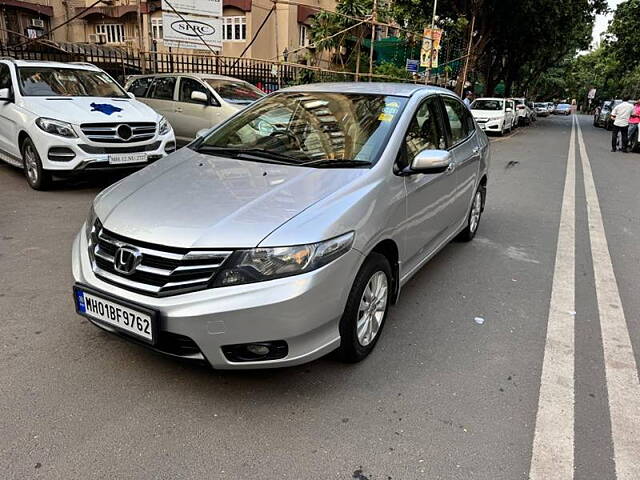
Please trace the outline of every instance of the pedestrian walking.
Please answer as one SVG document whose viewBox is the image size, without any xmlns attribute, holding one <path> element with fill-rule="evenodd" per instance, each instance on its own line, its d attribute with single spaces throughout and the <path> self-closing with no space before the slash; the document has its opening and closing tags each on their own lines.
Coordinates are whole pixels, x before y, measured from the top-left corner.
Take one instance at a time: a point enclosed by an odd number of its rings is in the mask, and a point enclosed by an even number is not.
<svg viewBox="0 0 640 480">
<path fill-rule="evenodd" d="M 470 106 L 473 100 L 473 94 L 471 91 L 467 91 L 464 101 L 464 103 L 470 110 Z"/>
<path fill-rule="evenodd" d="M 628 150 L 628 132 L 629 122 L 631 115 L 634 110 L 634 106 L 629 101 L 629 97 L 625 96 L 622 103 L 618 104 L 611 113 L 611 118 L 614 118 L 612 136 L 612 153 L 617 151 L 618 137 L 619 133 L 621 136 L 621 150 L 626 153 Z"/>
<path fill-rule="evenodd" d="M 636 135 L 637 135 L 640 122 L 640 99 L 635 101 L 634 109 L 629 120 L 628 142 L 627 148 L 631 150 L 633 146 L 634 138 L 637 139 Z"/>
</svg>

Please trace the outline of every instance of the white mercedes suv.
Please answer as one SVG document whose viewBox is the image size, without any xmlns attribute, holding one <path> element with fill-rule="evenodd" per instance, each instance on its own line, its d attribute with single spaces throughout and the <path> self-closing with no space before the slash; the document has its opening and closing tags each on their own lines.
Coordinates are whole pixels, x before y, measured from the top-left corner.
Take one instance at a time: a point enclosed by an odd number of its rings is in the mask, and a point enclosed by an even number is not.
<svg viewBox="0 0 640 480">
<path fill-rule="evenodd" d="M 0 63 L 0 159 L 24 170 L 29 185 L 36 190 L 47 189 L 53 176 L 67 176 L 90 171 L 140 168 L 174 151 L 176 146 L 173 129 L 166 119 L 128 94 L 112 77 L 94 65 L 84 64 L 2 59 Z"/>
</svg>

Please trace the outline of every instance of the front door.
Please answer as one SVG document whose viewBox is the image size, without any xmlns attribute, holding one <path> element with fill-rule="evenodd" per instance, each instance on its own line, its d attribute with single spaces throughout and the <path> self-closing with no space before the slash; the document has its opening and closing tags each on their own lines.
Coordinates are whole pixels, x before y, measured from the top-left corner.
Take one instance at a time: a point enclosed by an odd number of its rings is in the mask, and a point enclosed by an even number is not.
<svg viewBox="0 0 640 480">
<path fill-rule="evenodd" d="M 203 129 L 207 129 L 220 122 L 219 115 L 221 108 L 207 87 L 197 80 L 193 78 L 185 77 L 181 77 L 178 89 L 178 100 L 175 105 L 173 117 L 176 120 L 172 124 L 174 128 L 177 140 L 181 144 L 187 143 L 195 138 L 197 132 Z M 191 99 L 191 94 L 196 91 L 204 93 L 209 100 L 205 103 L 196 101 Z"/>
<path fill-rule="evenodd" d="M 12 163 L 16 163 L 21 155 L 17 144 L 17 115 L 15 103 L 10 101 L 0 101 L 0 158 L 10 161 Z M 9 89 L 10 94 L 14 93 L 13 85 L 10 68 L 5 64 L 0 64 L 0 89 Z"/>
<path fill-rule="evenodd" d="M 452 197 L 456 187 L 452 170 L 441 173 L 433 174 L 415 174 L 404 177 L 407 199 L 407 217 L 405 233 L 405 269 L 403 273 L 409 273 L 419 266 L 428 255 L 444 241 L 450 229 L 454 201 Z M 434 95 L 426 99 L 418 108 L 407 131 L 403 148 L 399 156 L 399 170 L 410 164 L 411 160 L 420 152 L 426 150 L 444 150 L 447 146 L 442 110 L 439 106 L 439 97 Z"/>
</svg>

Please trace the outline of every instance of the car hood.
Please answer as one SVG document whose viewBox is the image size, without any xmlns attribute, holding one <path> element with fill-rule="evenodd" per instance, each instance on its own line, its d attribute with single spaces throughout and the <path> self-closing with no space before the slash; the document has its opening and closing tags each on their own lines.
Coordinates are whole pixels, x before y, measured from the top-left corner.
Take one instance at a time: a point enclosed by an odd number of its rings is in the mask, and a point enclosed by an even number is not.
<svg viewBox="0 0 640 480">
<path fill-rule="evenodd" d="M 472 115 L 477 118 L 500 118 L 505 116 L 505 112 L 502 110 L 498 111 L 492 110 L 472 110 Z"/>
<path fill-rule="evenodd" d="M 104 191 L 96 198 L 95 211 L 107 230 L 136 240 L 161 245 L 185 248 L 253 248 L 273 231 L 309 207 L 366 174 L 369 169 L 322 169 L 270 164 L 205 155 L 184 148 L 173 154 L 128 177 Z"/>
<path fill-rule="evenodd" d="M 157 121 L 158 115 L 151 108 L 136 100 L 128 98 L 82 97 L 24 97 L 24 108 L 30 111 L 39 117 L 45 117 L 63 121 L 77 125 L 84 123 L 104 123 L 124 121 L 128 122 L 147 121 Z"/>
</svg>

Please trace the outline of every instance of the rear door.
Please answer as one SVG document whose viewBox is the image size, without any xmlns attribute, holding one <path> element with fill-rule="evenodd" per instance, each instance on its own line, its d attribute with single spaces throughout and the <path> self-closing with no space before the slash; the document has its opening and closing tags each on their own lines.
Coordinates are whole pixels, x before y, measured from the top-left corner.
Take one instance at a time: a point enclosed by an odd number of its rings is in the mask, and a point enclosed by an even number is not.
<svg viewBox="0 0 640 480">
<path fill-rule="evenodd" d="M 172 118 L 171 118 L 174 111 L 175 97 L 175 93 L 177 82 L 177 78 L 174 76 L 160 76 L 155 77 L 149 89 L 145 103 L 155 110 L 157 112 L 166 117 L 173 126 Z"/>
<path fill-rule="evenodd" d="M 445 121 L 449 131 L 448 142 L 448 147 L 454 157 L 455 167 L 455 188 L 452 193 L 453 211 L 453 221 L 457 227 L 461 221 L 466 218 L 476 186 L 480 163 L 481 151 L 477 131 L 471 115 L 460 100 L 453 96 L 442 95 L 442 103 L 445 114 Z"/>
<path fill-rule="evenodd" d="M 175 121 L 171 121 L 179 143 L 186 143 L 195 138 L 197 132 L 202 129 L 208 128 L 220 122 L 220 108 L 219 104 L 207 87 L 197 79 L 189 77 L 180 77 L 178 89 L 178 96 L 177 101 L 174 106 L 174 111 L 172 117 Z M 205 103 L 199 102 L 191 99 L 192 92 L 203 92 L 209 100 Z"/>
</svg>

